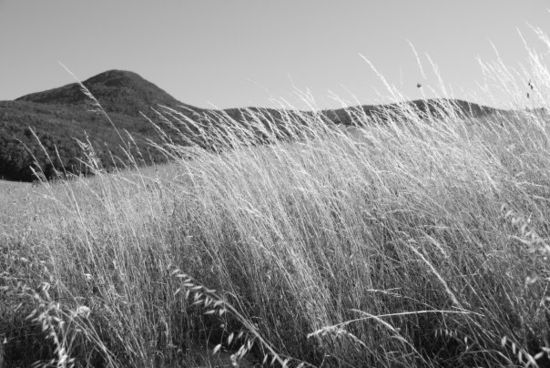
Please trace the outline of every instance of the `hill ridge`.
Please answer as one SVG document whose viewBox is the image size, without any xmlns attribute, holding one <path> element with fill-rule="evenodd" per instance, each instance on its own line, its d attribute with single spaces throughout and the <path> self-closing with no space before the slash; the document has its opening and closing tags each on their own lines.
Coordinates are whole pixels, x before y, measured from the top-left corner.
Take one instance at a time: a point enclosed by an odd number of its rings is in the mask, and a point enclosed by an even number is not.
<svg viewBox="0 0 550 368">
<path fill-rule="evenodd" d="M 174 144 L 187 145 L 192 143 L 208 149 L 212 146 L 208 133 L 213 126 L 227 117 L 251 130 L 257 144 L 268 142 L 272 139 L 265 134 L 278 124 L 286 125 L 284 120 L 290 113 L 296 120 L 295 130 L 300 130 L 300 121 L 316 114 L 336 124 L 353 125 L 349 110 L 363 111 L 365 115 L 377 119 L 387 119 L 387 113 L 393 111 L 400 113 L 407 104 L 415 111 L 422 113 L 437 113 L 439 104 L 450 103 L 466 115 L 482 116 L 499 110 L 461 100 L 416 100 L 384 105 L 365 105 L 346 108 L 316 111 L 303 111 L 253 107 L 218 110 L 204 109 L 182 103 L 156 85 L 148 81 L 135 72 L 113 69 L 92 76 L 82 82 L 100 103 L 120 131 L 131 133 L 135 151 L 131 153 L 139 156 L 142 164 L 167 160 L 162 154 L 151 149 L 147 142 L 159 140 L 159 132 L 153 124 L 142 116 L 140 112 L 149 115 L 155 124 L 166 131 Z M 72 83 L 63 86 L 25 95 L 11 101 L 0 101 L 0 178 L 31 182 L 36 177 L 30 168 L 36 160 L 44 170 L 44 176 L 49 178 L 65 172 L 86 173 L 86 168 L 81 164 L 82 152 L 76 140 L 91 142 L 105 166 L 119 165 L 112 156 L 126 157 L 127 153 L 121 146 L 127 147 L 128 142 L 122 142 L 109 122 L 102 116 L 91 110 L 89 97 L 84 94 L 79 83 Z M 151 109 L 163 105 L 181 112 L 181 116 L 172 116 L 179 121 L 176 127 L 170 122 L 157 116 Z M 258 115 L 252 119 L 259 119 L 265 125 L 265 129 L 250 126 L 250 113 Z M 285 139 L 290 137 L 285 133 L 276 133 L 276 139 Z M 37 143 L 35 134 L 40 139 L 42 146 Z M 198 123 L 201 127 L 189 122 L 191 120 Z M 43 153 L 43 146 L 49 154 Z M 46 157 L 54 157 L 53 162 Z"/>
</svg>

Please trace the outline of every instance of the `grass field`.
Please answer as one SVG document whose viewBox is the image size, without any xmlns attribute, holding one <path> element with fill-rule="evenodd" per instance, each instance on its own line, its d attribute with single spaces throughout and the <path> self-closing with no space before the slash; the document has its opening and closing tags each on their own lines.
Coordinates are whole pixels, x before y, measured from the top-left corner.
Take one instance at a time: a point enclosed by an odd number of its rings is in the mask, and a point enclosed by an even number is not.
<svg viewBox="0 0 550 368">
<path fill-rule="evenodd" d="M 447 105 L 437 118 L 405 111 L 401 119 L 382 123 L 357 115 L 354 129 L 339 129 L 312 116 L 299 141 L 252 147 L 240 138 L 247 135 L 223 129 L 219 135 L 241 148 L 215 153 L 197 150 L 194 159 L 178 159 L 189 154 L 178 147 L 161 148 L 176 161 L 167 166 L 108 174 L 91 164 L 95 177 L 23 187 L 10 186 L 2 200 L 0 239 L 0 334 L 6 338 L 3 347 L 8 367 L 26 366 L 35 361 L 59 367 L 164 367 L 214 365 L 201 351 L 217 352 L 238 365 L 261 363 L 293 367 L 548 367 L 550 346 L 550 239 L 550 134 L 547 116 L 541 110 L 502 113 L 479 120 L 461 118 Z"/>
</svg>

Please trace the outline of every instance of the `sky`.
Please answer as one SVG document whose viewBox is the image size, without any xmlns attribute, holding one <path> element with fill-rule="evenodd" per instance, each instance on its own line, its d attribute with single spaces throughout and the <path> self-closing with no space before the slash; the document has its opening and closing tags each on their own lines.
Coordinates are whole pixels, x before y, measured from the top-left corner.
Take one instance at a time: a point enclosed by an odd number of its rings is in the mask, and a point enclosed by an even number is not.
<svg viewBox="0 0 550 368">
<path fill-rule="evenodd" d="M 344 102 L 366 104 L 388 102 L 394 99 L 366 60 L 407 98 L 419 98 L 426 94 L 429 86 L 439 86 L 438 79 L 428 59 L 433 61 L 452 97 L 475 99 L 483 77 L 478 60 L 495 60 L 494 44 L 508 65 L 514 65 L 525 60 L 527 54 L 518 32 L 518 28 L 538 52 L 548 51 L 532 34 L 528 25 L 537 26 L 550 35 L 550 2 L 546 0 L 241 0 L 165 0 L 161 1 L 129 0 L 0 0 L 0 100 L 10 100 L 22 95 L 74 82 L 74 77 L 59 65 L 64 64 L 81 81 L 109 69 L 131 70 L 159 86 L 183 102 L 202 107 L 279 106 L 282 100 L 299 108 L 337 108 Z M 421 72 L 412 45 L 425 69 L 425 75 Z"/>
</svg>

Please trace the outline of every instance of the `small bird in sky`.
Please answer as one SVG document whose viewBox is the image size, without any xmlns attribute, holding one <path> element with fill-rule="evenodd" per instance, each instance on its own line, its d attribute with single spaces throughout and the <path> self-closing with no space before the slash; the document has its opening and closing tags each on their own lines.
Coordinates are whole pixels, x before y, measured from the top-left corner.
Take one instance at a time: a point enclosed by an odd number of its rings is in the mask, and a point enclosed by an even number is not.
<svg viewBox="0 0 550 368">
<path fill-rule="evenodd" d="M 418 88 L 422 88 L 422 84 L 421 83 L 417 83 L 416 86 Z"/>
<path fill-rule="evenodd" d="M 531 91 L 534 91 L 534 86 L 531 79 L 529 79 L 528 82 L 528 86 Z M 530 100 L 530 94 L 529 90 L 526 94 L 528 100 L 529 98 Z"/>
</svg>

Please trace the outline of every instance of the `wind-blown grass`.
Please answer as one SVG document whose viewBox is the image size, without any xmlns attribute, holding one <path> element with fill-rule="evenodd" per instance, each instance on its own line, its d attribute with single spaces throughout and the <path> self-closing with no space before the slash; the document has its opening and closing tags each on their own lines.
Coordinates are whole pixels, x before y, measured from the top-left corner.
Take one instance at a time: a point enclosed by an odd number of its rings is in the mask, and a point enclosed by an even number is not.
<svg viewBox="0 0 550 368">
<path fill-rule="evenodd" d="M 421 115 L 404 105 L 402 113 L 384 121 L 372 121 L 358 112 L 350 111 L 357 126 L 345 128 L 332 125 L 320 115 L 300 119 L 301 135 L 295 142 L 277 142 L 262 146 L 246 144 L 248 133 L 236 122 L 217 123 L 225 128 L 210 132 L 222 147 L 230 141 L 232 149 L 214 152 L 168 145 L 159 148 L 175 160 L 170 166 L 108 174 L 95 167 L 96 177 L 40 186 L 49 210 L 38 218 L 21 216 L 21 224 L 2 234 L 0 332 L 6 336 L 5 352 L 14 365 L 41 359 L 56 365 L 127 367 L 170 366 L 177 363 L 201 364 L 193 354 L 196 345 L 235 352 L 235 364 L 242 356 L 279 365 L 368 367 L 549 366 L 550 326 L 548 320 L 550 167 L 548 119 L 544 111 L 504 112 L 477 120 L 462 116 L 444 102 L 437 116 Z"/>
</svg>

